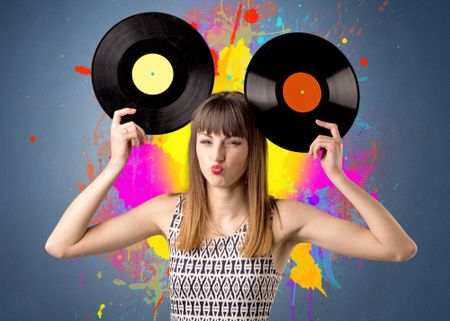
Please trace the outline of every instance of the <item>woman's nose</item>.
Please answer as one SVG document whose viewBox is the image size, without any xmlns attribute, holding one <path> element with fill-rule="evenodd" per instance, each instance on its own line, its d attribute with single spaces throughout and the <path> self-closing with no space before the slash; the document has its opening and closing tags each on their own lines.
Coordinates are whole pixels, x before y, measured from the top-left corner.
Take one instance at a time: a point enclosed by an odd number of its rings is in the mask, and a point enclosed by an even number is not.
<svg viewBox="0 0 450 321">
<path fill-rule="evenodd" d="M 224 160 L 225 158 L 225 148 L 221 145 L 220 144 L 213 148 L 212 155 L 213 159 L 218 162 L 220 162 Z"/>
</svg>

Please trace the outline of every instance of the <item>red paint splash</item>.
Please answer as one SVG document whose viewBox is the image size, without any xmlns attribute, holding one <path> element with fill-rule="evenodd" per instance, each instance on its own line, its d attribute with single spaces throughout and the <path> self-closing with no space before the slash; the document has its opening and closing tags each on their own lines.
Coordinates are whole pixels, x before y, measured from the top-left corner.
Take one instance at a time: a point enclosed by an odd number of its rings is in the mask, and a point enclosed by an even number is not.
<svg viewBox="0 0 450 321">
<path fill-rule="evenodd" d="M 192 27 L 194 27 L 197 31 L 199 28 L 199 27 L 198 23 L 194 21 L 195 22 L 192 22 L 190 23 Z"/>
<path fill-rule="evenodd" d="M 34 143 L 35 141 L 36 143 L 37 139 L 35 136 L 32 135 L 30 136 L 29 137 L 30 142 Z"/>
<path fill-rule="evenodd" d="M 88 68 L 83 66 L 76 66 L 75 65 L 74 70 L 77 72 L 81 74 L 88 75 L 92 74 L 91 73 L 91 69 Z"/>
<path fill-rule="evenodd" d="M 368 64 L 368 59 L 365 57 L 364 57 L 360 59 L 360 65 L 364 67 L 366 67 Z"/>
<path fill-rule="evenodd" d="M 256 22 L 258 20 L 259 16 L 259 15 L 256 9 L 252 8 L 245 11 L 244 18 L 246 22 L 251 24 Z"/>
<path fill-rule="evenodd" d="M 216 51 L 212 48 L 210 48 L 210 51 L 213 59 L 214 65 L 214 74 L 217 75 L 219 74 L 217 70 L 218 65 L 218 61 L 219 57 Z"/>
<path fill-rule="evenodd" d="M 234 28 L 231 39 L 230 44 L 231 46 L 234 42 L 236 33 L 239 23 L 240 17 L 242 10 L 242 4 L 239 4 L 236 16 L 236 20 Z"/>
<path fill-rule="evenodd" d="M 161 294 L 161 296 L 158 301 L 153 311 L 153 315 L 154 313 L 155 315 L 156 311 L 161 303 L 164 297 L 164 294 Z"/>
</svg>

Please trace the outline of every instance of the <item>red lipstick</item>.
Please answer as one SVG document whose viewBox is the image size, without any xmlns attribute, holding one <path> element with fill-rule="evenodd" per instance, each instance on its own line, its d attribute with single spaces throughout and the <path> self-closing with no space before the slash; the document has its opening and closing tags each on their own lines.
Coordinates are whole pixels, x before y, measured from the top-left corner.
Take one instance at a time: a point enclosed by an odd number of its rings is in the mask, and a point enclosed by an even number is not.
<svg viewBox="0 0 450 321">
<path fill-rule="evenodd" d="M 213 165 L 211 168 L 211 169 L 213 173 L 213 174 L 217 175 L 222 174 L 220 173 L 224 170 L 223 169 L 220 165 Z"/>
</svg>

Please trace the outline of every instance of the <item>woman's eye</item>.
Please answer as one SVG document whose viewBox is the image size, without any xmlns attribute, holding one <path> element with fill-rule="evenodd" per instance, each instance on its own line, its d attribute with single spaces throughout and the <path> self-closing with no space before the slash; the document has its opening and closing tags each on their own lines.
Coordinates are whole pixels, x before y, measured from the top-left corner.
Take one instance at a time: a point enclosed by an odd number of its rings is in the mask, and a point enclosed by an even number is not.
<svg viewBox="0 0 450 321">
<path fill-rule="evenodd" d="M 241 144 L 241 142 L 237 141 L 232 141 L 227 143 L 230 143 L 234 145 L 236 145 L 236 146 Z M 209 144 L 212 143 L 208 140 L 201 140 L 200 143 L 203 144 Z"/>
</svg>

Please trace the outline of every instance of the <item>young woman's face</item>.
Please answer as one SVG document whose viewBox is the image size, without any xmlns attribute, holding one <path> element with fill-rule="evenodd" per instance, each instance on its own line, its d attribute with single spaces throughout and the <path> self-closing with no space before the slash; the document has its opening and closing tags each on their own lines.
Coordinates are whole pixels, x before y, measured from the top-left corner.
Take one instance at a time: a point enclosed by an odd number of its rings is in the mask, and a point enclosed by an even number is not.
<svg viewBox="0 0 450 321">
<path fill-rule="evenodd" d="M 247 166 L 248 144 L 246 139 L 238 137 L 225 137 L 223 134 L 219 136 L 212 133 L 209 135 L 205 132 L 201 133 L 197 133 L 196 152 L 201 170 L 208 184 L 219 187 L 225 187 L 230 186 L 237 182 L 245 172 Z M 219 165 L 222 169 L 211 169 L 215 165 Z"/>
</svg>

